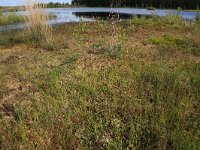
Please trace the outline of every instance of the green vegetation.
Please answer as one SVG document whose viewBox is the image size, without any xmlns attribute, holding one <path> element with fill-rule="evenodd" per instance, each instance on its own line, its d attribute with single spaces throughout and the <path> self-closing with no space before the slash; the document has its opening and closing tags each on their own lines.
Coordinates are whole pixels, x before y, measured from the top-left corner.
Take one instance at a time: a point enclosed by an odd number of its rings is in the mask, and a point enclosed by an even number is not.
<svg viewBox="0 0 200 150">
<path fill-rule="evenodd" d="M 1 7 L 0 5 L 0 12 L 16 12 L 20 10 L 23 10 L 25 8 L 22 6 L 17 6 L 13 7 L 15 6 L 9 7 Z"/>
<path fill-rule="evenodd" d="M 46 4 L 46 7 L 49 8 L 56 8 L 65 7 L 69 7 L 70 6 L 69 3 L 63 3 L 55 2 L 57 3 L 49 2 L 50 3 Z"/>
<path fill-rule="evenodd" d="M 52 51 L 47 43 L 41 44 L 28 38 L 29 32 L 2 33 L 0 37 L 0 132 L 0 149 L 125 149 L 190 149 L 198 150 L 200 146 L 200 76 L 200 39 L 199 22 L 189 23 L 175 16 L 167 16 L 163 18 L 156 17 L 150 18 L 133 18 L 133 20 L 112 24 L 108 22 L 95 22 L 63 25 L 54 27 L 51 31 L 57 48 Z"/>
<path fill-rule="evenodd" d="M 2 13 L 4 12 L 0 10 L 0 25 L 7 25 L 19 23 L 24 23 L 27 19 L 27 17 L 19 15 L 18 15 L 14 12 L 8 12 Z M 55 14 L 51 13 L 47 16 L 47 19 L 54 19 L 56 18 Z"/>
<path fill-rule="evenodd" d="M 16 13 L 12 13 L 2 14 L 4 13 L 0 11 L 0 25 L 6 25 L 11 24 L 20 23 L 25 21 L 25 18 L 19 15 L 14 14 Z"/>
<path fill-rule="evenodd" d="M 174 51 L 174 49 L 179 50 L 183 52 L 190 53 L 196 56 L 200 56 L 200 52 L 199 47 L 200 49 L 200 43 L 197 41 L 192 41 L 195 39 L 186 38 L 182 38 L 174 37 L 176 38 L 166 35 L 165 35 L 161 37 L 152 38 L 148 40 L 146 40 L 150 43 L 158 45 L 162 50 L 162 51 L 166 50 L 167 51 Z"/>
</svg>

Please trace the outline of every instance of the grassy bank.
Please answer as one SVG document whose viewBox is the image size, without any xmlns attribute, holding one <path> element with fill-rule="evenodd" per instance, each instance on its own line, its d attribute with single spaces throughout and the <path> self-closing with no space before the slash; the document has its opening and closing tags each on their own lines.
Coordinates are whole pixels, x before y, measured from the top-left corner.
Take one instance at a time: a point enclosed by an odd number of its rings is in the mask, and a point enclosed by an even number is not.
<svg viewBox="0 0 200 150">
<path fill-rule="evenodd" d="M 5 12 L 14 12 L 22 10 L 24 10 L 24 7 L 22 6 L 17 6 L 13 7 L 13 6 L 8 7 L 4 7 L 0 6 L 0 11 Z"/>
<path fill-rule="evenodd" d="M 26 32 L 7 33 L 0 37 L 0 130 L 0 149 L 128 149 L 200 149 L 200 131 L 199 127 L 200 121 L 200 52 L 200 40 L 199 23 L 188 23 L 178 17 L 169 16 L 164 18 L 154 17 L 149 19 L 135 18 L 130 21 L 118 23 L 114 25 L 108 22 L 83 23 L 57 26 L 52 29 L 54 40 L 53 46 L 46 43 L 38 45 Z"/>
<path fill-rule="evenodd" d="M 4 12 L 0 10 L 0 25 L 9 25 L 13 24 L 22 23 L 26 22 L 27 18 L 27 16 L 24 16 L 18 15 L 14 12 L 12 12 L 2 13 Z M 55 19 L 57 16 L 55 14 L 51 13 L 49 15 L 48 13 L 47 19 L 52 20 L 50 19 Z"/>
<path fill-rule="evenodd" d="M 3 14 L 3 13 L 0 9 L 0 25 L 4 25 L 13 24 L 20 23 L 25 21 L 25 18 L 21 16 L 14 14 L 16 13 L 11 13 Z"/>
</svg>

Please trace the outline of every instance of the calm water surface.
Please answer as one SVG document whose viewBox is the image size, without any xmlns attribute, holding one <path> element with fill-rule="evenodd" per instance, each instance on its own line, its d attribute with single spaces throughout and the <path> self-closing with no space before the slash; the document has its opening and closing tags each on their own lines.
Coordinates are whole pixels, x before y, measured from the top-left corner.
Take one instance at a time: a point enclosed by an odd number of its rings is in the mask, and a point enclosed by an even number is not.
<svg viewBox="0 0 200 150">
<path fill-rule="evenodd" d="M 145 9 L 127 8 L 89 8 L 85 7 L 83 8 L 60 8 L 46 9 L 45 11 L 48 13 L 52 13 L 57 16 L 56 18 L 49 21 L 49 24 L 52 25 L 58 24 L 75 22 L 86 21 L 93 21 L 95 20 L 90 17 L 93 16 L 98 17 L 102 17 L 106 18 L 110 13 L 116 13 L 120 15 L 120 19 L 128 19 L 135 15 L 139 15 L 150 16 L 154 14 L 158 15 L 159 16 L 164 16 L 170 14 L 177 15 L 177 14 L 187 20 L 192 20 L 196 18 L 197 12 L 178 11 L 176 10 L 149 10 Z M 26 26 L 25 24 L 16 24 L 14 25 L 8 25 L 0 26 L 0 30 L 1 32 L 5 31 L 9 31 L 9 30 L 22 28 Z M 17 14 L 22 15 L 27 15 L 28 13 L 24 11 L 20 11 L 22 12 L 17 12 Z"/>
</svg>

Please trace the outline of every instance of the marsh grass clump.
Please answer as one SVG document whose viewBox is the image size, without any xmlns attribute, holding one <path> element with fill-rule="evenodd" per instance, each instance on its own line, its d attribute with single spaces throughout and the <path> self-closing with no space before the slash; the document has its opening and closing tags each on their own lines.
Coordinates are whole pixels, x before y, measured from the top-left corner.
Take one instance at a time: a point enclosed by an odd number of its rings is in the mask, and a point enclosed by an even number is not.
<svg viewBox="0 0 200 150">
<path fill-rule="evenodd" d="M 0 46 L 7 47 L 13 46 L 17 44 L 24 43 L 26 43 L 27 38 L 24 37 L 24 34 L 21 30 L 21 33 L 17 31 L 16 30 L 17 34 L 13 35 L 11 34 L 13 33 L 2 33 L 3 36 L 0 36 Z"/>
<path fill-rule="evenodd" d="M 93 44 L 89 50 L 88 49 L 88 53 L 92 54 L 101 55 L 99 54 L 104 54 L 107 48 L 106 47 L 105 41 L 104 40 L 100 40 L 102 41 L 99 41 Z"/>
<path fill-rule="evenodd" d="M 25 22 L 27 26 L 28 27 L 23 30 L 16 33 L 19 33 L 11 37 L 9 33 L 4 33 L 4 37 L 0 37 L 0 45 L 6 47 L 21 43 L 29 44 L 40 47 L 46 50 L 56 50 L 60 48 L 55 42 L 52 35 L 52 29 L 48 24 L 48 20 L 51 19 L 55 18 L 56 16 L 52 14 L 47 14 L 44 9 L 45 5 L 36 3 L 39 1 L 33 0 L 27 0 L 27 6 L 25 7 L 28 14 L 27 16 L 23 17 L 10 13 L 5 15 L 0 15 L 0 23 L 1 25 L 1 16 L 4 16 L 4 20 L 6 15 L 6 19 L 10 21 L 7 21 L 3 20 L 4 23 L 16 23 L 18 22 L 17 18 L 22 18 L 24 22 Z"/>
<path fill-rule="evenodd" d="M 114 59 L 120 58 L 122 54 L 122 47 L 121 43 L 116 43 L 118 44 L 111 45 L 108 51 L 105 52 L 105 56 L 107 56 Z"/>
<path fill-rule="evenodd" d="M 197 8 L 197 13 L 195 19 L 196 22 L 200 22 L 200 10 L 198 9 Z"/>
<path fill-rule="evenodd" d="M 146 26 L 150 26 L 154 24 L 153 20 L 151 19 L 153 18 L 148 17 L 150 18 L 146 17 L 142 17 L 134 16 L 130 21 L 130 25 L 134 27 L 139 27 L 144 26 L 142 27 Z"/>
<path fill-rule="evenodd" d="M 160 53 L 163 54 L 171 53 L 175 51 L 179 51 L 185 53 L 189 53 L 198 56 L 200 55 L 200 53 L 199 49 L 200 45 L 198 41 L 195 41 L 189 38 L 183 37 L 173 37 L 169 35 L 165 35 L 161 37 L 150 38 L 143 43 L 150 44 L 154 44 L 160 47 Z"/>
<path fill-rule="evenodd" d="M 184 27 L 187 26 L 187 22 L 179 15 L 174 15 L 168 14 L 170 15 L 167 15 L 162 18 L 161 17 L 161 22 L 166 25 L 169 25 L 173 27 L 178 27 L 176 28 L 180 27 Z"/>
<path fill-rule="evenodd" d="M 200 33 L 200 11 L 198 10 L 195 20 L 195 32 Z"/>
<path fill-rule="evenodd" d="M 109 20 L 111 24 L 108 34 L 106 37 L 102 37 L 101 40 L 97 41 L 89 48 L 88 53 L 100 55 L 102 55 L 109 58 L 116 59 L 121 57 L 122 55 L 122 47 L 124 38 L 124 34 L 123 30 L 119 27 L 119 15 L 113 15 L 113 17 L 111 13 L 111 16 L 109 16 L 110 20 Z M 100 28 L 102 24 L 100 23 L 99 23 L 100 25 L 99 24 Z"/>
<path fill-rule="evenodd" d="M 53 42 L 52 33 L 52 29 L 48 24 L 48 14 L 45 13 L 43 8 L 46 7 L 42 4 L 37 3 L 37 1 L 33 0 L 27 0 L 27 5 L 26 9 L 28 12 L 29 13 L 26 19 L 26 23 L 28 28 L 27 34 L 30 36 L 30 40 L 34 43 L 36 44 L 47 43 L 47 44 Z"/>
<path fill-rule="evenodd" d="M 111 57 L 111 58 L 115 58 L 115 59 L 120 57 L 122 53 L 123 36 L 123 30 L 121 28 L 120 29 L 118 25 L 119 19 L 119 15 L 115 16 L 112 16 L 111 20 L 112 26 L 110 33 L 109 40 L 108 39 L 109 43 L 109 49 L 106 54 L 107 55 Z"/>
<path fill-rule="evenodd" d="M 63 47 L 66 47 L 64 46 L 59 45 L 54 41 L 45 41 L 41 43 L 40 42 L 40 47 L 46 50 L 52 51 L 53 50 L 57 50 Z"/>
<path fill-rule="evenodd" d="M 161 17 L 155 14 L 152 14 L 152 16 L 140 16 L 142 17 L 135 16 L 131 19 L 129 23 L 130 23 L 131 27 L 136 28 L 140 27 L 144 27 L 161 26 L 168 26 L 176 28 L 181 28 L 185 29 L 186 27 L 190 26 L 190 23 L 186 22 L 180 15 L 169 15 L 171 14 L 164 16 Z"/>
<path fill-rule="evenodd" d="M 7 47 L 7 46 L 11 46 L 12 43 L 10 42 L 9 38 L 5 37 L 0 37 L 0 46 Z"/>
<path fill-rule="evenodd" d="M 92 45 L 88 51 L 88 53 L 98 55 L 102 55 L 109 58 L 116 59 L 120 57 L 122 53 L 122 46 L 120 42 L 118 43 L 114 43 L 116 44 L 108 45 L 111 43 L 107 43 L 103 40 L 104 41 L 100 41 Z"/>
<path fill-rule="evenodd" d="M 171 37 L 170 35 L 165 35 L 162 37 L 152 38 L 148 40 L 147 41 L 147 42 L 158 45 L 163 46 L 170 46 L 174 47 L 175 45 L 175 47 L 179 47 L 183 45 L 185 43 L 182 39 L 178 38 Z"/>
<path fill-rule="evenodd" d="M 195 20 L 198 24 L 200 21 L 200 14 L 197 14 L 195 18 Z"/>
<path fill-rule="evenodd" d="M 0 25 L 4 25 L 13 24 L 25 22 L 25 17 L 18 15 L 13 12 L 9 12 L 4 14 L 4 13 L 0 11 Z"/>
</svg>

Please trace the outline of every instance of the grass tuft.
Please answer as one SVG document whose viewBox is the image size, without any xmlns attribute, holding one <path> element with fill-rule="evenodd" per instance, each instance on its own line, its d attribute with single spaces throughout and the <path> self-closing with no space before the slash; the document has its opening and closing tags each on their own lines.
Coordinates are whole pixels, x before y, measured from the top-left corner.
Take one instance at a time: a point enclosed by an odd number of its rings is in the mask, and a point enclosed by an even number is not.
<svg viewBox="0 0 200 150">
<path fill-rule="evenodd" d="M 30 37 L 31 41 L 32 41 L 36 44 L 41 45 L 39 44 L 44 45 L 48 48 L 51 47 L 50 44 L 53 40 L 52 35 L 52 29 L 48 24 L 48 15 L 45 13 L 43 8 L 46 7 L 42 4 L 37 3 L 37 1 L 33 0 L 27 0 L 27 5 L 26 9 L 29 13 L 26 20 L 26 23 L 28 27 L 28 33 Z M 47 44 L 44 44 L 45 43 Z"/>
</svg>

